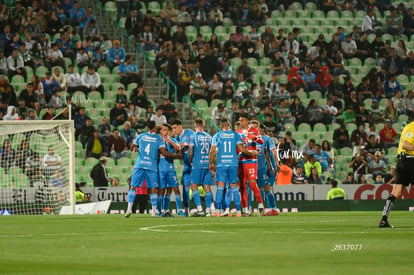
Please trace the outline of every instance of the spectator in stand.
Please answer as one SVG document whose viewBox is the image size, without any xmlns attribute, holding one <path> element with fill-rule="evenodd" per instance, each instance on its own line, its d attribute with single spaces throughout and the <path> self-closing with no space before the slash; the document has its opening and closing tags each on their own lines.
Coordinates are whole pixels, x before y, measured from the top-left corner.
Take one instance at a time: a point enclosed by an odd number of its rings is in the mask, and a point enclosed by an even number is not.
<svg viewBox="0 0 414 275">
<path fill-rule="evenodd" d="M 30 82 L 26 84 L 26 88 L 23 90 L 21 92 L 19 96 L 19 101 L 22 100 L 25 102 L 25 106 L 35 109 L 38 112 L 40 112 L 41 107 L 36 95 L 34 92 L 34 88 L 32 82 L 31 84 Z"/>
<path fill-rule="evenodd" d="M 162 108 L 158 107 L 157 106 L 156 113 L 151 116 L 150 121 L 155 121 L 157 127 L 161 127 L 163 124 L 167 123 L 167 119 L 166 118 L 164 114 L 163 116 L 163 112 Z"/>
<path fill-rule="evenodd" d="M 86 124 L 86 120 L 91 119 L 86 113 L 86 111 L 85 107 L 80 107 L 78 113 L 74 115 L 75 129 L 75 136 L 77 140 L 81 132 L 80 133 L 80 129 L 84 127 Z"/>
<path fill-rule="evenodd" d="M 118 129 L 114 129 L 113 134 L 107 138 L 108 147 L 110 150 L 110 157 L 116 160 L 124 157 L 128 157 L 128 148 L 126 142 L 124 138 L 120 136 L 120 132 Z"/>
<path fill-rule="evenodd" d="M 211 100 L 215 98 L 219 98 L 221 96 L 223 88 L 223 82 L 221 81 L 220 80 L 219 76 L 216 72 L 213 76 L 213 79 L 208 82 L 208 96 L 210 103 L 211 101 Z"/>
<path fill-rule="evenodd" d="M 174 24 L 175 25 L 177 21 L 178 12 L 179 11 L 175 9 L 172 4 L 171 1 L 167 1 L 165 4 L 165 8 L 160 11 L 159 15 L 162 19 L 164 24 L 169 27 L 170 27 Z"/>
<path fill-rule="evenodd" d="M 332 77 L 330 73 L 329 72 L 329 67 L 327 66 L 323 66 L 320 73 L 316 75 L 316 82 L 321 88 L 321 92 L 324 93 L 328 90 L 329 85 L 332 80 Z"/>
<path fill-rule="evenodd" d="M 219 25 L 222 25 L 224 17 L 222 11 L 221 11 L 218 3 L 214 3 L 213 6 L 213 10 L 212 8 L 209 14 L 209 21 L 210 23 L 213 27 L 214 28 Z"/>
<path fill-rule="evenodd" d="M 329 170 L 327 169 L 334 171 L 333 166 L 334 168 L 334 163 L 333 159 L 329 154 L 329 153 L 323 150 L 322 149 L 321 145 L 317 144 L 315 144 L 314 147 L 314 154 L 316 158 L 316 159 L 321 165 L 322 171 L 324 172 Z"/>
<path fill-rule="evenodd" d="M 52 79 L 52 75 L 50 71 L 47 71 L 46 74 L 45 79 L 44 77 L 41 81 L 43 87 L 44 95 L 47 103 L 48 102 L 49 102 L 51 97 L 54 93 L 56 90 L 60 90 L 59 84 L 53 77 Z"/>
<path fill-rule="evenodd" d="M 101 98 L 104 98 L 104 88 L 101 82 L 99 74 L 95 72 L 95 68 L 93 65 L 89 65 L 87 71 L 82 74 L 81 77 L 81 82 L 87 95 L 90 91 L 96 91 L 100 92 L 101 96 Z"/>
<path fill-rule="evenodd" d="M 398 9 L 392 6 L 391 5 L 390 12 L 391 10 L 391 14 L 387 16 L 386 15 L 385 21 L 387 26 L 387 33 L 391 34 L 392 35 L 399 35 L 403 33 L 404 32 L 403 23 L 403 19 L 402 15 L 398 14 Z"/>
<path fill-rule="evenodd" d="M 376 19 L 375 9 L 371 8 L 370 7 L 367 11 L 367 14 L 364 18 L 362 22 L 361 31 L 366 33 L 369 34 L 376 33 L 375 27 Z"/>
<path fill-rule="evenodd" d="M 388 100 L 387 103 L 387 105 L 384 111 L 384 117 L 386 120 L 390 120 L 391 122 L 395 122 L 398 116 L 398 112 L 396 108 L 394 106 L 391 100 Z"/>
<path fill-rule="evenodd" d="M 382 158 L 382 153 L 378 151 L 375 154 L 374 159 L 370 161 L 368 172 L 373 175 L 371 176 L 374 178 L 378 175 L 384 176 L 383 175 L 385 174 L 386 170 L 386 164 Z"/>
<path fill-rule="evenodd" d="M 310 139 L 307 144 L 304 144 L 301 149 L 302 154 L 306 155 L 310 155 L 314 153 L 314 149 L 315 141 L 314 139 Z"/>
<path fill-rule="evenodd" d="M 125 62 L 120 64 L 118 68 L 118 74 L 120 77 L 120 81 L 126 88 L 131 83 L 143 84 L 141 78 L 139 74 L 138 68 L 133 62 L 134 60 L 132 56 L 128 55 L 126 55 L 125 60 Z"/>
<path fill-rule="evenodd" d="M 61 169 L 62 160 L 59 154 L 56 154 L 53 146 L 48 146 L 48 153 L 45 154 L 42 160 L 43 164 L 43 171 L 44 175 L 48 180 L 57 170 Z"/>
<path fill-rule="evenodd" d="M 195 77 L 196 78 L 192 80 L 190 84 L 190 91 L 192 103 L 199 99 L 206 99 L 205 96 L 205 91 L 208 87 L 208 86 L 203 79 L 201 73 L 197 73 Z"/>
<path fill-rule="evenodd" d="M 404 73 L 409 76 L 410 76 L 414 75 L 414 51 L 410 50 L 412 51 L 409 51 L 408 56 L 405 60 L 404 65 Z"/>
<path fill-rule="evenodd" d="M 137 106 L 141 108 L 147 109 L 149 105 L 149 101 L 148 100 L 147 95 L 144 89 L 144 85 L 143 84 L 139 84 L 136 88 L 132 90 L 130 98 L 130 102 Z"/>
<path fill-rule="evenodd" d="M 292 169 L 286 164 L 286 160 L 282 158 L 280 168 L 280 172 L 277 173 L 276 178 L 276 184 L 279 185 L 291 185 L 292 183 Z"/>
<path fill-rule="evenodd" d="M 121 103 L 122 108 L 126 108 L 128 103 L 127 94 L 126 96 L 125 91 L 123 87 L 119 87 L 118 90 L 118 94 L 116 94 L 116 97 L 115 102 L 117 102 Z"/>
<path fill-rule="evenodd" d="M 357 129 L 353 130 L 351 134 L 351 142 L 353 146 L 358 146 L 359 144 L 359 139 L 362 138 L 363 142 L 367 142 L 368 140 L 367 134 L 366 133 L 364 129 L 364 124 L 359 124 Z"/>
<path fill-rule="evenodd" d="M 211 115 L 212 121 L 217 125 L 218 125 L 221 119 L 225 118 L 227 119 L 228 117 L 227 112 L 223 103 L 219 103 L 215 108 L 213 108 Z"/>
<path fill-rule="evenodd" d="M 173 119 L 177 118 L 178 113 L 175 107 L 170 101 L 168 97 L 164 97 L 163 99 L 163 103 L 157 108 L 161 108 L 162 111 L 164 116 L 166 117 L 167 121 L 171 121 Z"/>
<path fill-rule="evenodd" d="M 113 46 L 109 49 L 108 54 L 107 60 L 107 64 L 111 71 L 116 66 L 118 66 L 125 61 L 126 53 L 123 47 L 120 47 L 120 42 L 119 40 L 115 40 L 114 42 L 113 40 Z"/>
<path fill-rule="evenodd" d="M 185 33 L 182 25 L 178 25 L 177 28 L 176 32 L 173 34 L 172 39 L 173 46 L 178 49 L 181 48 L 189 42 Z"/>
<path fill-rule="evenodd" d="M 83 36 L 85 39 L 88 35 L 89 36 L 91 37 L 93 42 L 99 41 L 99 38 L 101 34 L 101 30 L 99 25 L 97 23 L 96 25 L 96 20 L 92 19 L 86 24 L 83 30 Z"/>
<path fill-rule="evenodd" d="M 402 73 L 403 71 L 403 62 L 399 56 L 398 57 L 397 52 L 393 47 L 390 51 L 390 55 L 387 57 L 386 58 L 382 66 L 383 70 L 385 70 L 385 72 L 389 73 L 390 77 L 393 75 L 395 75 L 395 76 Z"/>
<path fill-rule="evenodd" d="M 338 149 L 351 146 L 350 145 L 350 142 L 348 130 L 347 131 L 346 126 L 343 122 L 343 124 L 341 124 L 339 128 L 335 129 L 333 135 L 333 147 L 337 149 Z"/>
<path fill-rule="evenodd" d="M 357 45 L 356 43 L 352 38 L 350 34 L 347 34 L 345 40 L 341 42 L 341 47 L 344 58 L 349 59 L 355 56 L 357 49 Z"/>
<path fill-rule="evenodd" d="M 358 154 L 354 155 L 351 161 L 348 165 L 349 168 L 352 168 L 353 172 L 353 179 L 356 181 L 358 181 L 361 176 L 365 175 L 369 166 L 367 162 L 364 158 L 362 152 Z"/>
<path fill-rule="evenodd" d="M 57 44 L 55 42 L 47 52 L 46 59 L 47 57 L 46 64 L 49 69 L 50 69 L 55 66 L 65 67 L 65 63 L 64 61 L 62 52 L 59 49 Z"/>
<path fill-rule="evenodd" d="M 305 176 L 303 169 L 304 168 L 299 165 L 301 164 L 296 164 L 294 171 L 293 170 L 292 184 L 308 184 L 308 181 Z"/>
<path fill-rule="evenodd" d="M 389 78 L 389 79 L 384 82 L 384 91 L 387 98 L 391 99 L 396 93 L 398 91 L 402 93 L 403 91 L 401 84 L 397 81 L 397 75 L 395 74 L 391 74 Z"/>
<path fill-rule="evenodd" d="M 384 114 L 383 109 L 379 108 L 379 106 L 378 99 L 373 98 L 375 99 L 372 100 L 371 113 L 370 119 L 375 123 L 379 123 L 384 122 Z"/>
<path fill-rule="evenodd" d="M 62 108 L 63 104 L 63 102 L 59 95 L 59 90 L 55 90 L 51 97 L 49 101 L 49 106 L 54 107 L 52 108 L 58 109 Z"/>
<path fill-rule="evenodd" d="M 135 129 L 131 128 L 131 123 L 128 121 L 126 121 L 123 126 L 123 129 L 120 130 L 120 134 L 125 140 L 128 147 L 131 148 L 133 144 L 133 142 L 138 135 Z"/>
<path fill-rule="evenodd" d="M 0 74 L 3 75 L 8 75 L 8 61 L 7 59 L 4 55 L 3 49 L 0 48 Z M 0 42 L 1 44 L 1 40 Z"/>
<path fill-rule="evenodd" d="M 122 103 L 120 102 L 116 102 L 114 107 L 111 109 L 110 114 L 110 120 L 112 125 L 116 127 L 123 124 L 127 119 L 128 117 L 128 115 L 125 109 L 122 107 Z"/>
<path fill-rule="evenodd" d="M 343 114 L 343 121 L 346 123 L 355 123 L 356 121 L 356 117 L 354 109 L 353 110 L 354 106 L 351 104 L 349 104 L 346 109 L 346 110 Z"/>
<path fill-rule="evenodd" d="M 86 158 L 91 157 L 97 158 L 98 159 L 103 156 L 109 156 L 109 149 L 107 145 L 107 142 L 103 136 L 101 136 L 99 130 L 95 130 L 93 136 L 88 139 L 86 145 Z"/>
<path fill-rule="evenodd" d="M 16 111 L 16 107 L 11 105 L 10 104 L 7 108 L 7 114 L 3 116 L 3 120 L 18 120 L 19 116 Z"/>
<path fill-rule="evenodd" d="M 79 134 L 79 139 L 82 145 L 85 146 L 85 144 L 90 137 L 92 137 L 95 131 L 95 126 L 94 128 L 92 119 L 88 118 L 85 123 L 85 125 L 81 128 L 79 129 L 80 135 Z"/>
<path fill-rule="evenodd" d="M 14 48 L 11 55 L 7 58 L 8 66 L 8 72 L 9 72 L 8 76 L 10 80 L 15 75 L 19 75 L 23 76 L 26 81 L 26 71 L 24 67 L 24 61 L 17 48 Z"/>
<path fill-rule="evenodd" d="M 88 54 L 85 50 L 82 46 L 76 54 L 76 60 L 75 60 L 78 67 L 78 68 L 82 69 L 84 67 L 89 65 L 90 63 L 90 58 Z"/>
<path fill-rule="evenodd" d="M 412 90 L 408 90 L 408 92 L 407 96 L 403 98 L 403 100 L 402 107 L 404 111 L 405 109 L 406 114 L 409 115 L 413 112 L 414 108 L 414 91 Z"/>
<path fill-rule="evenodd" d="M 67 91 L 69 94 L 69 95 L 77 91 L 85 91 L 87 90 L 83 87 L 82 86 L 81 78 L 80 74 L 74 71 L 74 65 L 69 65 L 68 70 L 68 71 L 65 75 L 66 82 L 67 86 Z"/>
<path fill-rule="evenodd" d="M 306 92 L 315 91 L 313 90 L 321 91 L 321 87 L 316 82 L 316 76 L 312 71 L 310 66 L 306 66 L 305 73 L 301 75 L 302 84 L 305 91 Z"/>
<path fill-rule="evenodd" d="M 322 180 L 319 178 L 319 174 L 317 168 L 311 168 L 311 173 L 309 177 L 307 179 L 308 184 L 322 184 Z"/>
<path fill-rule="evenodd" d="M 387 172 L 384 176 L 384 183 L 387 184 L 395 184 L 396 176 L 396 168 L 397 167 L 393 166 L 392 165 L 390 169 L 388 174 Z"/>
<path fill-rule="evenodd" d="M 413 8 L 409 8 L 404 16 L 403 21 L 403 25 L 405 32 L 405 33 L 409 38 L 413 33 L 414 35 L 414 10 Z"/>
<path fill-rule="evenodd" d="M 321 165 L 317 160 L 314 154 L 313 153 L 308 156 L 308 161 L 304 164 L 305 175 L 308 179 L 308 182 L 312 172 L 312 169 L 316 169 L 317 174 L 319 177 L 322 173 L 322 169 Z"/>
<path fill-rule="evenodd" d="M 398 145 L 395 141 L 395 137 L 399 136 L 398 135 L 396 131 L 392 126 L 392 122 L 389 120 L 388 119 L 384 125 L 384 128 L 379 131 L 380 138 L 380 142 L 383 147 L 386 151 L 391 147 L 395 147 Z"/>
</svg>

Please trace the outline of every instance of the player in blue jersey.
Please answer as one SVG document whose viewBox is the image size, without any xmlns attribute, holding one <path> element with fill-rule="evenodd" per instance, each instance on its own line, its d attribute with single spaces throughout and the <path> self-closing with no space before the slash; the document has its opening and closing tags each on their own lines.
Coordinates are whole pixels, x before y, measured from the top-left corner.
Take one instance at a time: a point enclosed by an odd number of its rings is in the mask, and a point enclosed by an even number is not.
<svg viewBox="0 0 414 275">
<path fill-rule="evenodd" d="M 266 216 L 274 216 L 279 214 L 276 208 L 276 201 L 274 195 L 272 191 L 272 187 L 275 182 L 278 161 L 277 157 L 275 158 L 277 153 L 275 144 L 273 140 L 270 136 L 265 135 L 266 127 L 262 124 L 260 124 L 259 129 L 260 134 L 261 134 L 265 144 L 264 148 L 265 154 L 265 160 L 267 168 L 266 171 L 260 171 L 260 163 L 259 166 L 259 173 L 261 176 L 263 172 L 266 173 L 266 176 L 263 176 L 264 181 L 258 180 L 258 184 L 260 188 L 262 193 L 262 197 L 266 197 L 267 202 L 268 206 L 271 210 L 263 214 Z"/>
<path fill-rule="evenodd" d="M 179 159 L 183 157 L 181 153 L 173 154 L 167 151 L 164 143 L 161 137 L 156 132 L 156 125 L 154 121 L 149 121 L 147 125 L 149 132 L 141 134 L 136 138 L 133 144 L 134 148 L 138 150 L 138 157 L 132 173 L 131 184 L 131 188 L 128 193 L 128 208 L 125 217 L 130 217 L 132 213 L 132 206 L 135 199 L 136 187 L 141 187 L 145 179 L 147 186 L 150 191 L 150 198 L 152 206 L 152 217 L 156 216 L 157 207 L 158 169 L 158 163 L 159 153 L 167 157 L 175 158 Z"/>
<path fill-rule="evenodd" d="M 249 150 L 244 147 L 242 139 L 238 133 L 229 129 L 230 124 L 227 119 L 222 119 L 220 122 L 221 131 L 214 135 L 209 156 L 209 168 L 213 175 L 215 174 L 217 183 L 216 204 L 216 209 L 221 209 L 224 187 L 228 188 L 227 189 L 225 201 L 226 207 L 225 212 L 220 215 L 228 217 L 232 194 L 237 212 L 237 217 L 241 217 L 241 199 L 238 185 L 239 181 L 238 176 L 238 170 L 239 160 L 238 151 L 249 156 L 257 156 L 257 151 Z"/>
<path fill-rule="evenodd" d="M 170 217 L 171 215 L 169 211 L 170 201 L 172 191 L 174 190 L 177 213 L 180 217 L 186 217 L 186 214 L 182 211 L 180 190 L 179 192 L 177 177 L 176 172 L 174 166 L 174 159 L 160 155 L 159 160 L 159 178 L 158 201 L 158 210 L 159 216 Z M 160 131 L 160 136 L 162 137 L 166 150 L 171 153 L 180 152 L 181 148 L 178 143 L 175 139 L 170 137 L 172 129 L 169 124 L 162 124 Z"/>
<path fill-rule="evenodd" d="M 181 148 L 181 152 L 183 153 L 183 159 L 184 167 L 182 176 L 183 192 L 183 202 L 187 216 L 189 213 L 189 207 L 190 197 L 189 192 L 191 184 L 191 162 L 189 158 L 189 146 L 191 141 L 191 137 L 194 132 L 189 129 L 183 129 L 183 124 L 181 120 L 177 119 L 170 123 L 174 134 Z"/>
<path fill-rule="evenodd" d="M 211 206 L 213 202 L 213 197 L 210 186 L 213 184 L 212 175 L 209 169 L 209 156 L 212 138 L 209 134 L 203 131 L 204 125 L 204 121 L 198 117 L 195 121 L 194 126 L 195 132 L 191 138 L 189 153 L 190 161 L 192 161 L 191 186 L 193 197 L 194 202 L 197 208 L 197 213 L 196 211 L 195 216 L 205 216 L 203 215 L 211 216 Z M 202 208 L 200 194 L 198 190 L 198 186 L 203 186 L 206 193 L 206 214 L 204 213 Z"/>
</svg>

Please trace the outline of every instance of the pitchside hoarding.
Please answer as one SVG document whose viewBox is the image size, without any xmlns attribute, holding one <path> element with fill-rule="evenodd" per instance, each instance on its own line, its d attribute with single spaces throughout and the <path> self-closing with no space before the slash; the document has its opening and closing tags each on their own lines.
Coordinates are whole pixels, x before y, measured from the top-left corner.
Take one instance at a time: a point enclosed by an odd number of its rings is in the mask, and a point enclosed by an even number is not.
<svg viewBox="0 0 414 275">
<path fill-rule="evenodd" d="M 285 185 L 283 186 L 274 186 L 273 191 L 278 201 L 317 200 L 326 200 L 326 193 L 332 188 L 328 185 Z M 32 203 L 39 199 L 39 192 L 42 192 L 45 198 L 56 195 L 53 188 L 44 188 L 40 190 L 36 188 L 4 188 L 0 194 L 0 203 L 4 204 L 9 203 Z M 392 186 L 384 184 L 380 185 L 364 184 L 366 185 L 339 185 L 344 189 L 347 194 L 348 199 L 353 200 L 363 200 L 386 199 L 392 190 Z M 91 198 L 91 202 L 95 202 L 109 200 L 113 202 L 127 202 L 128 196 L 128 187 L 97 187 L 95 188 L 82 188 L 83 192 L 89 194 Z M 414 199 L 414 188 L 411 184 L 408 188 L 404 188 L 402 194 L 402 199 Z M 215 194 L 215 190 L 213 186 L 213 194 Z M 170 198 L 174 201 L 174 195 Z"/>
</svg>

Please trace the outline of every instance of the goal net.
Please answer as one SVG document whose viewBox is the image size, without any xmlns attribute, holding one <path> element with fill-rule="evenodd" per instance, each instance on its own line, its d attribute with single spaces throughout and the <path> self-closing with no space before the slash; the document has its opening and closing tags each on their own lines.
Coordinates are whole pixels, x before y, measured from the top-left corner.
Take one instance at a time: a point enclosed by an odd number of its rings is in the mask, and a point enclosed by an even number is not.
<svg viewBox="0 0 414 275">
<path fill-rule="evenodd" d="M 73 214 L 75 209 L 74 182 L 74 145 L 73 121 L 59 120 L 41 121 L 24 121 L 0 121 L 0 214 L 58 214 L 61 206 L 71 206 Z"/>
</svg>

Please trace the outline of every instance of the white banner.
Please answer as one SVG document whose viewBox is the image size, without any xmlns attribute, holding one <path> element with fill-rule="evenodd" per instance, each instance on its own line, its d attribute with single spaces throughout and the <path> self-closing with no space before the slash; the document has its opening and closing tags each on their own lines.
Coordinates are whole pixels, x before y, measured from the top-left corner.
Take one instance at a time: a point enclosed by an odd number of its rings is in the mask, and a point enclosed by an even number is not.
<svg viewBox="0 0 414 275">
<path fill-rule="evenodd" d="M 273 191 L 277 201 L 283 201 L 306 200 L 326 200 L 326 196 L 331 187 L 328 185 L 285 185 L 281 186 L 273 186 Z M 60 193 L 59 189 L 51 188 L 35 189 L 37 188 L 2 188 L 0 194 L 0 204 L 29 203 L 40 202 L 44 200 L 49 200 Z M 361 200 L 386 199 L 392 191 L 392 185 L 388 185 L 384 184 L 380 185 L 367 184 L 363 185 L 339 185 L 339 187 L 344 189 L 349 200 Z M 97 187 L 95 188 L 82 188 L 83 192 L 90 195 L 91 202 L 97 202 L 109 200 L 113 202 L 127 202 L 128 198 L 128 187 Z M 414 187 L 413 185 L 403 189 L 402 196 L 403 199 L 414 199 Z M 211 188 L 215 196 L 215 185 Z M 174 201 L 174 196 L 171 196 L 171 200 Z"/>
</svg>

